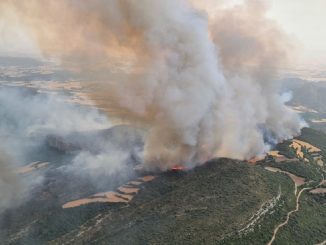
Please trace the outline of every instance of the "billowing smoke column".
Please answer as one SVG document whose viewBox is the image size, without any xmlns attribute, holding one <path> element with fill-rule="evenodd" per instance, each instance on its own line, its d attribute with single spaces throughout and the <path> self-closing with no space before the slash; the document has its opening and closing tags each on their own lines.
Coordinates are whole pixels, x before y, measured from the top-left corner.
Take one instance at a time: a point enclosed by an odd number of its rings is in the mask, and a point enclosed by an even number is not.
<svg viewBox="0 0 326 245">
<path fill-rule="evenodd" d="M 149 135 L 146 141 L 144 154 L 146 166 L 164 169 L 181 164 L 193 166 L 215 156 L 249 159 L 267 151 L 270 144 L 281 141 L 299 133 L 301 127 L 299 118 L 284 105 L 275 82 L 278 67 L 286 60 L 287 41 L 274 23 L 265 17 L 266 7 L 258 1 L 248 1 L 241 5 L 225 8 L 221 5 L 214 11 L 204 10 L 203 1 L 169 0 L 94 0 L 90 1 L 68 0 L 49 0 L 45 5 L 43 0 L 12 0 L 1 2 L 6 11 L 13 10 L 17 19 L 29 29 L 45 54 L 59 58 L 66 67 L 85 73 L 92 82 L 86 85 L 91 85 L 93 99 L 101 102 L 111 116 L 117 117 L 132 124 L 142 125 L 149 129 Z"/>
</svg>

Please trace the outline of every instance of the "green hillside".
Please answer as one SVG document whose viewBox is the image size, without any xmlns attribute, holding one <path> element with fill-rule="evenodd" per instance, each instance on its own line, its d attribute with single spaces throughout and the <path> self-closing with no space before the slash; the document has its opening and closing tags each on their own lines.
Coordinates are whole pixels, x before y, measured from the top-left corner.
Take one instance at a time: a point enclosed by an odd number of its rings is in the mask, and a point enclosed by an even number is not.
<svg viewBox="0 0 326 245">
<path fill-rule="evenodd" d="M 271 231 L 275 225 L 281 221 L 289 210 L 294 204 L 293 185 L 289 179 L 282 174 L 272 174 L 258 166 L 251 166 L 245 163 L 224 159 L 212 161 L 186 174 L 170 173 L 161 176 L 152 182 L 147 184 L 141 192 L 130 205 L 117 208 L 108 207 L 101 217 L 101 222 L 97 224 L 98 216 L 82 228 L 82 236 L 76 237 L 81 230 L 74 231 L 54 241 L 53 244 L 60 243 L 74 237 L 74 244 L 166 244 L 173 241 L 177 244 L 203 244 L 238 244 L 239 240 L 248 244 L 261 244 L 269 241 L 272 235 Z M 253 225 L 241 232 L 250 222 L 250 218 L 254 216 L 261 207 L 265 208 L 275 199 L 275 206 L 259 217 Z"/>
<path fill-rule="evenodd" d="M 308 190 L 325 186 L 320 184 L 325 175 L 325 165 L 321 167 L 313 161 L 309 162 L 294 158 L 296 154 L 290 146 L 290 140 L 275 147 L 283 154 L 288 156 L 290 160 L 281 162 L 268 158 L 255 164 L 228 159 L 216 159 L 192 170 L 184 172 L 170 172 L 158 174 L 155 180 L 142 185 L 139 192 L 129 204 L 91 204 L 69 209 L 62 209 L 62 204 L 70 200 L 89 196 L 96 191 L 91 184 L 70 176 L 51 175 L 37 195 L 26 204 L 15 210 L 10 210 L 2 214 L 2 223 L 0 235 L 3 244 L 146 244 L 183 244 L 266 244 L 272 239 L 274 229 L 286 220 L 287 214 L 296 209 L 296 199 L 303 188 L 311 188 L 303 191 L 299 201 L 299 210 L 291 215 L 287 224 L 279 229 L 273 244 L 315 244 L 326 239 L 326 223 L 325 194 L 311 194 Z M 326 134 L 310 129 L 304 129 L 299 139 L 322 149 L 321 155 L 325 156 L 326 144 Z M 305 179 L 306 183 L 298 187 L 295 195 L 295 185 L 287 173 L 267 171 L 265 167 L 273 167 Z M 116 187 L 128 181 L 116 176 L 118 180 Z M 309 152 L 305 149 L 305 158 L 310 159 Z M 66 181 L 74 183 L 73 187 L 66 185 Z"/>
</svg>

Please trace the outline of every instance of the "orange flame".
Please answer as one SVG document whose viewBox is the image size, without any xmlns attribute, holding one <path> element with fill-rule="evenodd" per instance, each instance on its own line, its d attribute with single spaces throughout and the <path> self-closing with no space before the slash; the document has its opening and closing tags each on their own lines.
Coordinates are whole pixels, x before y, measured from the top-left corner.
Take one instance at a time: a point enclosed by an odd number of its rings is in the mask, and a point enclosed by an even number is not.
<svg viewBox="0 0 326 245">
<path fill-rule="evenodd" d="M 171 171 L 184 171 L 186 168 L 182 166 L 175 166 L 171 168 Z"/>
</svg>

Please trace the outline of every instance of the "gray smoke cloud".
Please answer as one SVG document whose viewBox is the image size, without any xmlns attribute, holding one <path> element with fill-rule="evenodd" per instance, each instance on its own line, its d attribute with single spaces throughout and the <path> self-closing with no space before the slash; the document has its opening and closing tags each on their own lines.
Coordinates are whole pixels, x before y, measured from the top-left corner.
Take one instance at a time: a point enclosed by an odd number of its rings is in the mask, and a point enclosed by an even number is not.
<svg viewBox="0 0 326 245">
<path fill-rule="evenodd" d="M 137 125 L 145 126 L 150 130 L 145 143 L 144 162 L 149 167 L 158 167 L 164 170 L 176 165 L 194 166 L 216 156 L 248 159 L 265 153 L 272 144 L 299 134 L 302 124 L 298 116 L 284 105 L 276 83 L 278 67 L 286 61 L 288 48 L 288 40 L 275 23 L 265 18 L 267 8 L 261 1 L 246 1 L 240 5 L 226 8 L 221 2 L 212 13 L 202 1 L 170 0 L 101 0 L 87 1 L 65 0 L 48 0 L 46 6 L 42 0 L 17 1 L 19 0 L 2 1 L 1 8 L 16 14 L 16 21 L 24 25 L 35 39 L 45 55 L 54 56 L 60 59 L 63 66 L 87 74 L 92 81 L 83 83 L 92 88 L 91 97 L 108 111 L 109 116 Z"/>
<path fill-rule="evenodd" d="M 8 155 L 4 150 L 5 149 L 1 149 L 0 152 L 0 197 L 1 195 L 0 202 L 0 214 L 4 209 L 15 206 L 21 201 L 21 199 L 23 192 L 23 187 L 22 183 L 18 177 L 14 172 L 14 168 L 13 170 L 11 166 L 12 161 Z"/>
<path fill-rule="evenodd" d="M 96 130 L 110 127 L 110 124 L 105 116 L 100 114 L 97 109 L 90 108 L 86 108 L 76 105 L 67 103 L 68 98 L 61 96 L 52 96 L 40 94 L 33 90 L 7 87 L 1 87 L 0 92 L 0 135 L 8 153 L 14 158 L 14 162 L 20 162 L 24 165 L 30 151 L 41 145 L 45 144 L 46 137 L 51 134 L 63 136 L 75 131 L 79 131 Z"/>
<path fill-rule="evenodd" d="M 33 89 L 16 88 L 4 86 L 0 88 L 0 137 L 1 141 L 0 156 L 0 213 L 7 208 L 16 207 L 28 200 L 33 196 L 35 187 L 39 187 L 43 182 L 47 168 L 43 171 L 33 171 L 26 173 L 24 171 L 24 166 L 36 161 L 49 161 L 41 157 L 47 156 L 49 149 L 45 146 L 49 145 L 48 137 L 52 135 L 56 137 L 63 137 L 76 132 L 90 132 L 104 129 L 112 127 L 105 115 L 101 114 L 96 108 L 82 106 L 68 103 L 68 97 L 56 95 L 39 94 Z M 122 159 L 115 158 L 114 160 L 121 160 L 113 162 L 107 159 L 106 166 L 100 165 L 104 161 L 102 156 L 105 156 L 105 151 L 100 148 L 101 142 L 93 141 L 92 146 L 100 151 L 93 154 L 87 149 L 79 149 L 71 161 L 70 168 L 75 174 L 80 176 L 90 169 L 93 169 L 91 178 L 107 169 L 111 172 L 105 172 L 106 175 L 117 172 L 124 167 Z M 68 173 L 68 167 L 62 167 L 57 170 L 63 173 Z M 58 168 L 54 163 L 50 162 L 48 168 Z M 82 142 L 87 142 L 88 138 L 84 137 Z"/>
</svg>

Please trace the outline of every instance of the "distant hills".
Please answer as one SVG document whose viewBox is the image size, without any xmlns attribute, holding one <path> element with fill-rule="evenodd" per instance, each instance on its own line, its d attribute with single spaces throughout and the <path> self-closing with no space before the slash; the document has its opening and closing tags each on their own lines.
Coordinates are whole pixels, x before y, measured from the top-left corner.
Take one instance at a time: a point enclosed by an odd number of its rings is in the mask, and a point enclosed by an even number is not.
<svg viewBox="0 0 326 245">
<path fill-rule="evenodd" d="M 310 127 L 326 132 L 326 82 L 313 82 L 296 78 L 289 79 L 283 79 L 283 91 L 291 91 L 293 96 L 292 100 L 287 105 L 298 108 L 301 109 L 300 116 L 308 123 Z"/>
<path fill-rule="evenodd" d="M 326 113 L 326 82 L 311 82 L 297 78 L 287 79 L 283 80 L 283 89 L 286 90 L 292 91 L 293 95 L 293 100 L 289 103 L 292 105 L 302 105 L 311 109 L 313 109 L 321 113 Z"/>
<path fill-rule="evenodd" d="M 0 66 L 12 66 L 27 67 L 40 66 L 44 64 L 45 63 L 37 59 L 28 57 L 16 57 L 0 56 Z"/>
</svg>

